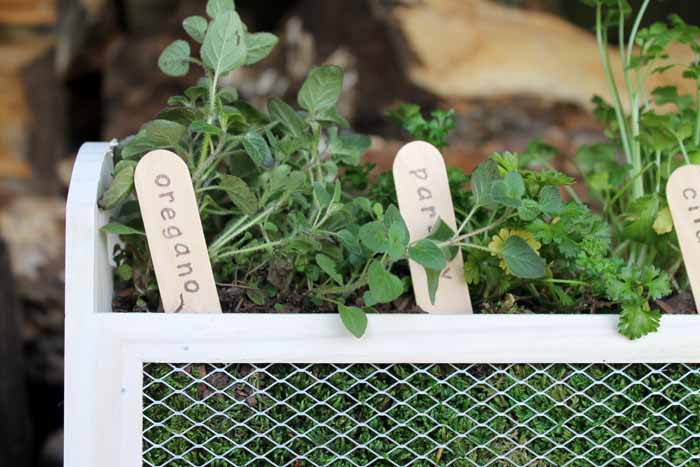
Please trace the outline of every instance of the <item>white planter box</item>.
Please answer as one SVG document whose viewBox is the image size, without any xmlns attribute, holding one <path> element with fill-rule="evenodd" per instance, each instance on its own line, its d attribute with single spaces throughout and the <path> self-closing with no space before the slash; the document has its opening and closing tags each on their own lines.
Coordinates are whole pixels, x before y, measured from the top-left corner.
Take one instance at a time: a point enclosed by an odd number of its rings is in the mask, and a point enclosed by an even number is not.
<svg viewBox="0 0 700 467">
<path fill-rule="evenodd" d="M 642 444 L 632 434 L 639 421 L 615 436 L 633 447 L 614 448 L 594 437 L 591 430 L 578 433 L 564 421 L 573 438 L 593 446 L 587 451 L 550 439 L 554 431 L 534 434 L 526 442 L 529 424 L 507 411 L 482 422 L 450 405 L 459 397 L 473 400 L 470 391 L 484 387 L 510 401 L 514 396 L 496 382 L 472 380 L 468 387 L 449 380 L 435 380 L 453 395 L 439 402 L 472 422 L 472 429 L 493 429 L 497 444 L 471 447 L 474 438 L 448 427 L 437 450 L 422 451 L 408 443 L 392 447 L 396 440 L 385 439 L 387 449 L 363 445 L 354 432 L 339 432 L 331 420 L 312 420 L 331 431 L 319 438 L 311 433 L 296 433 L 290 420 L 279 422 L 277 428 L 288 431 L 274 452 L 275 438 L 273 412 L 231 394 L 237 389 L 308 418 L 311 411 L 295 406 L 292 399 L 276 401 L 264 392 L 276 383 L 291 385 L 275 368 L 259 364 L 297 364 L 290 367 L 351 400 L 353 388 L 337 388 L 330 379 L 312 375 L 307 364 L 332 364 L 335 372 L 353 373 L 345 364 L 375 364 L 373 373 L 391 375 L 393 368 L 382 364 L 407 364 L 412 374 L 432 375 L 431 364 L 483 364 L 502 377 L 513 378 L 510 364 L 525 364 L 536 375 L 549 375 L 546 364 L 561 363 L 566 375 L 589 375 L 588 364 L 602 363 L 608 374 L 620 375 L 639 362 L 646 375 L 664 378 L 666 364 L 700 364 L 700 316 L 663 316 L 661 331 L 633 343 L 616 333 L 617 316 L 599 315 L 370 315 L 367 335 L 359 340 L 347 334 L 336 315 L 265 315 L 231 314 L 209 315 L 111 314 L 113 284 L 105 238 L 99 229 L 108 219 L 97 207 L 98 195 L 111 175 L 107 143 L 84 144 L 76 161 L 67 204 L 66 305 L 65 467 L 89 467 L 279 465 L 412 465 L 392 458 L 406 453 L 419 465 L 555 465 L 556 454 L 572 460 L 560 465 L 591 465 L 587 459 L 598 451 L 621 465 L 639 450 L 640 465 L 671 465 L 672 456 L 679 465 L 700 465 L 700 452 L 696 448 L 698 432 L 670 436 L 670 428 L 648 436 Z M 266 419 L 271 429 L 246 427 L 246 421 L 235 421 L 241 432 L 216 433 L 208 423 L 213 417 L 236 418 L 230 413 L 205 405 L 215 396 L 240 405 Z M 645 380 L 628 383 L 649 389 L 651 396 L 665 397 L 669 406 L 688 406 L 698 395 L 700 373 L 694 365 L 682 365 L 684 377 L 670 379 L 666 387 L 684 388 L 684 395 L 674 399 Z M 155 384 L 213 412 L 209 420 L 198 420 L 185 409 L 165 408 L 168 404 L 143 391 Z M 171 375 L 193 375 L 194 384 L 178 388 L 143 367 L 150 363 L 167 363 Z M 575 400 L 595 399 L 584 389 L 579 391 L 571 378 L 561 382 L 572 395 L 551 403 L 553 407 L 562 407 Z M 409 401 L 397 401 L 391 385 L 379 390 L 369 376 L 360 380 L 356 381 L 389 398 L 390 405 L 408 407 Z M 145 430 L 171 430 L 172 438 L 188 445 L 176 451 L 167 441 L 155 442 Z M 261 374 L 268 383 L 257 386 L 229 366 L 212 364 L 251 364 L 246 371 Z M 375 433 L 373 424 L 380 416 L 394 420 L 391 413 L 354 422 L 380 440 L 397 432 Z M 427 443 L 434 435 L 421 432 L 403 419 L 392 421 Z M 514 382 L 547 399 L 551 397 L 527 376 Z M 474 378 L 478 366 L 448 366 L 452 375 Z M 143 413 L 154 405 L 172 411 L 157 421 Z M 595 383 L 611 389 L 613 395 L 627 397 L 607 376 Z M 676 425 L 679 421 L 657 408 L 649 415 Z M 318 405 L 329 405 L 312 393 L 299 389 L 299 395 Z M 190 447 L 192 430 L 204 430 L 206 440 Z M 428 391 L 407 378 L 399 382 L 418 394 Z M 220 388 L 209 379 L 213 373 L 224 375 L 228 387 Z M 167 423 L 180 416 L 186 425 L 178 434 Z M 510 428 L 502 433 L 492 426 L 500 416 Z M 328 435 L 351 443 L 339 451 Z M 535 447 L 535 440 L 551 442 L 558 447 L 549 449 Z M 455 436 L 471 451 L 455 453 Z M 328 409 L 348 418 L 353 410 L 334 407 Z M 611 397 L 591 402 L 592 407 L 607 405 Z M 190 388 L 200 387 L 201 400 L 194 400 Z M 182 364 L 204 364 L 197 373 Z M 220 452 L 204 442 L 219 439 Z M 529 407 L 531 398 L 510 405 Z M 660 448 L 647 447 L 661 440 L 668 443 Z M 364 451 L 364 464 L 352 456 Z M 651 398 L 636 402 L 643 409 Z M 482 400 L 474 399 L 472 405 L 489 404 Z M 502 448 L 505 441 L 513 444 L 513 448 Z M 235 461 L 235 452 L 247 460 Z M 679 422 L 696 423 L 688 417 Z"/>
</svg>

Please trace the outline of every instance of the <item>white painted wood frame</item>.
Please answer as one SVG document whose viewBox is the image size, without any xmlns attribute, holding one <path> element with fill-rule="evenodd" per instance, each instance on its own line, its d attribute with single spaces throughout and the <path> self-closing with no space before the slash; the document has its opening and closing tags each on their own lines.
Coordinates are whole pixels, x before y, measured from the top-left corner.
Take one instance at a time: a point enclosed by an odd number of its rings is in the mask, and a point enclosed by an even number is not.
<svg viewBox="0 0 700 467">
<path fill-rule="evenodd" d="M 66 275 L 65 467 L 137 467 L 142 465 L 142 379 L 144 362 L 199 363 L 590 363 L 598 362 L 700 363 L 700 318 L 696 315 L 663 316 L 660 332 L 634 342 L 620 336 L 616 331 L 617 315 L 372 315 L 366 336 L 358 340 L 345 331 L 337 315 L 163 314 L 111 314 L 113 284 L 105 236 L 98 229 L 107 222 L 107 216 L 97 208 L 97 197 L 109 179 L 112 166 L 107 143 L 87 143 L 80 150 L 73 173 L 67 204 Z"/>
</svg>

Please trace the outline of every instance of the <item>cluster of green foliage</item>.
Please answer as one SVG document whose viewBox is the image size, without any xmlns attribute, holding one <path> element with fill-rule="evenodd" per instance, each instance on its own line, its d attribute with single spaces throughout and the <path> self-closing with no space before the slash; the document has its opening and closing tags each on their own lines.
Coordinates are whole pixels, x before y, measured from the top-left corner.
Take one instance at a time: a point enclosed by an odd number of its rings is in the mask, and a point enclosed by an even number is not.
<svg viewBox="0 0 700 467">
<path fill-rule="evenodd" d="M 193 41 L 201 44 L 199 57 L 193 56 L 189 42 L 180 39 L 165 49 L 158 63 L 162 71 L 171 76 L 184 76 L 193 64 L 202 68 L 204 76 L 197 85 L 170 99 L 168 107 L 115 150 L 114 180 L 102 197 L 100 206 L 113 211 L 113 220 L 103 230 L 121 235 L 123 242 L 115 252 L 118 279 L 134 287 L 142 309 L 157 302 L 157 288 L 133 185 L 135 166 L 143 155 L 153 149 L 171 149 L 184 159 L 190 170 L 217 283 L 244 290 L 250 302 L 282 308 L 289 297 L 303 297 L 309 307 L 325 310 L 336 307 L 346 327 L 359 338 L 367 326 L 366 312 L 375 311 L 378 305 L 391 303 L 411 288 L 402 264 L 409 258 L 426 268 L 432 300 L 438 290 L 440 273 L 461 249 L 465 258 L 465 276 L 474 295 L 493 302 L 508 294 L 514 294 L 536 307 L 572 310 L 597 303 L 620 308 L 620 333 L 634 339 L 658 328 L 660 316 L 648 303 L 670 293 L 668 274 L 654 267 L 651 246 L 636 250 L 636 236 L 619 243 L 619 228 L 627 235 L 657 235 L 662 198 L 657 180 L 655 225 L 644 231 L 650 215 L 639 206 L 651 203 L 645 195 L 628 203 L 629 191 L 651 168 L 629 174 L 628 166 L 616 166 L 613 146 L 584 147 L 578 159 L 592 187 L 603 187 L 600 173 L 607 173 L 609 187 L 596 191 L 606 203 L 605 214 L 615 229 L 612 239 L 609 223 L 580 202 L 571 188 L 574 179 L 550 168 L 554 149 L 535 141 L 524 154 L 495 154 L 469 176 L 451 168 L 449 175 L 459 226 L 455 232 L 440 220 L 429 237 L 410 242 L 408 232 L 395 204 L 395 192 L 390 174 L 370 182 L 370 167 L 359 162 L 370 143 L 368 137 L 353 133 L 335 108 L 344 84 L 342 70 L 332 65 L 312 69 L 297 95 L 299 110 L 278 99 L 270 99 L 264 112 L 239 99 L 235 89 L 219 86 L 219 78 L 234 69 L 260 61 L 268 55 L 278 40 L 273 34 L 249 32 L 236 13 L 233 0 L 209 0 L 207 7 L 209 19 L 198 16 L 187 18 L 182 25 Z M 426 119 L 417 106 L 403 105 L 389 116 L 415 137 L 442 147 L 455 123 L 454 112 L 435 111 Z M 655 151 L 654 156 L 672 160 L 672 148 Z M 665 118 L 645 109 L 642 121 Z M 564 202 L 559 191 L 568 190 L 574 201 Z M 627 180 L 624 190 L 615 189 Z M 662 124 L 656 133 L 667 131 Z"/>
<path fill-rule="evenodd" d="M 611 143 L 580 147 L 576 160 L 591 195 L 601 203 L 601 211 L 612 227 L 616 258 L 621 258 L 641 281 L 649 281 L 651 267 L 665 271 L 676 290 L 687 289 L 688 285 L 665 194 L 666 184 L 671 173 L 682 164 L 700 163 L 700 27 L 688 25 L 679 16 L 672 16 L 668 23 L 656 23 L 646 28 L 639 28 L 650 1 L 645 0 L 635 16 L 626 0 L 583 0 L 587 4 L 593 6 L 596 12 L 596 33 L 601 59 L 612 98 L 611 104 L 594 96 L 595 114 L 603 125 Z M 694 96 L 681 96 L 675 86 L 660 87 L 649 91 L 644 86 L 650 76 L 667 72 L 673 68 L 683 68 L 682 76 L 693 83 Z M 608 38 L 612 32 L 618 39 L 617 51 L 624 66 L 622 83 L 617 82 L 611 66 Z M 670 63 L 667 51 L 672 44 L 683 44 L 693 51 L 695 59 L 689 64 Z M 637 300 L 635 308 L 643 307 L 644 313 L 635 312 L 634 317 L 645 332 L 655 329 L 656 314 L 644 306 L 643 300 Z M 623 307 L 623 316 L 629 315 L 632 308 Z M 623 153 L 623 162 L 618 159 L 618 153 Z"/>
</svg>

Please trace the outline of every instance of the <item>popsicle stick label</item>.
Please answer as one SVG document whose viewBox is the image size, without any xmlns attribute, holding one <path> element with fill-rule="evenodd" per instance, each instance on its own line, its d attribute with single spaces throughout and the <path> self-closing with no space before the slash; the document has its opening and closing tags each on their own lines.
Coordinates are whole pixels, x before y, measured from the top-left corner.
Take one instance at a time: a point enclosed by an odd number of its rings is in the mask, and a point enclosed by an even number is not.
<svg viewBox="0 0 700 467">
<path fill-rule="evenodd" d="M 675 229 L 681 249 L 688 278 L 696 305 L 696 313 L 700 297 L 700 165 L 685 165 L 675 170 L 669 179 L 667 186 L 667 198 Z"/>
<path fill-rule="evenodd" d="M 417 141 L 408 144 L 401 148 L 396 157 L 392 167 L 400 212 L 408 228 L 412 242 L 424 238 L 429 235 L 439 218 L 452 228 L 456 230 L 456 222 L 452 198 L 450 193 L 446 169 L 442 155 L 435 147 L 425 142 Z M 427 278 L 424 267 L 409 259 L 409 264 L 416 302 L 425 312 L 441 314 L 473 313 L 468 287 L 464 278 L 462 255 L 460 251 L 441 274 L 434 305 L 430 302 Z"/>
<path fill-rule="evenodd" d="M 182 159 L 170 151 L 158 150 L 146 154 L 137 165 L 134 181 L 152 259 L 165 313 L 220 313 L 221 309 L 192 183 L 188 168 Z"/>
</svg>

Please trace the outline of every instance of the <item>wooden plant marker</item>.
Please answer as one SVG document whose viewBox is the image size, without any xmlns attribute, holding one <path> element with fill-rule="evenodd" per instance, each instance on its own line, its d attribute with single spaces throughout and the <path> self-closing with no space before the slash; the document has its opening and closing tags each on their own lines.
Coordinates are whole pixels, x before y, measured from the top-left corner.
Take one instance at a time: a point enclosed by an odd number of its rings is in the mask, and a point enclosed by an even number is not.
<svg viewBox="0 0 700 467">
<path fill-rule="evenodd" d="M 180 157 L 170 151 L 156 150 L 145 155 L 137 165 L 134 180 L 152 259 L 165 313 L 220 313 L 221 309 L 192 183 L 187 165 Z"/>
<path fill-rule="evenodd" d="M 672 216 L 675 230 L 680 244 L 686 270 L 696 305 L 696 313 L 700 298 L 700 165 L 685 165 L 675 170 L 669 179 L 667 185 L 667 199 Z"/>
<path fill-rule="evenodd" d="M 400 212 L 408 228 L 412 242 L 427 236 L 439 218 L 456 231 L 456 222 L 445 164 L 441 153 L 431 144 L 420 141 L 415 141 L 402 147 L 396 157 L 392 167 Z M 468 288 L 463 273 L 463 260 L 461 250 L 441 274 L 435 304 L 431 304 L 428 292 L 427 277 L 423 267 L 409 259 L 409 264 L 416 302 L 425 312 L 447 314 L 472 313 L 472 307 Z"/>
</svg>

